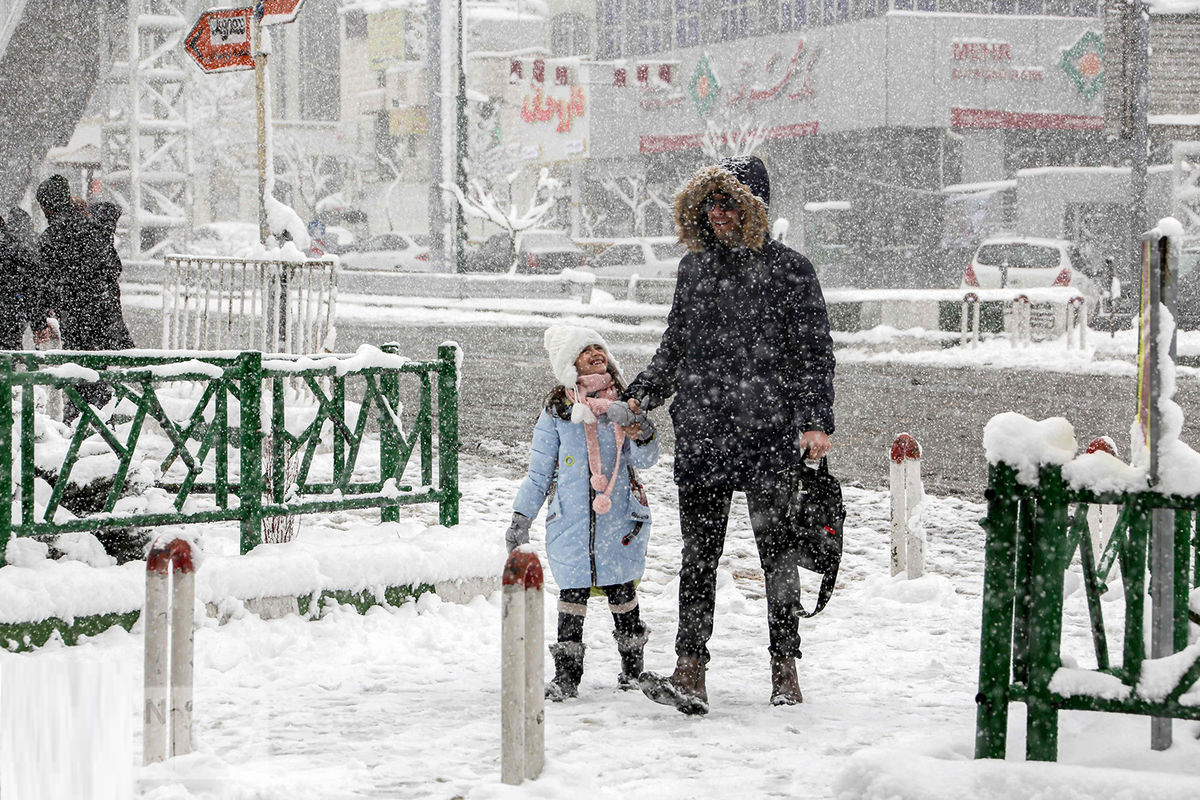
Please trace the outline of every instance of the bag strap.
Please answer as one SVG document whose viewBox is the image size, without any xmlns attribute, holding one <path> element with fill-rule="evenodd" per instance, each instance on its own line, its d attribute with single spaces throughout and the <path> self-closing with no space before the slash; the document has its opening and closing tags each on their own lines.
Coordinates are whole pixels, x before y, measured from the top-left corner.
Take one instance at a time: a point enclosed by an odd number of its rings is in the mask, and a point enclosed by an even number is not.
<svg viewBox="0 0 1200 800">
<path fill-rule="evenodd" d="M 832 595 L 834 588 L 839 568 L 835 567 L 833 571 L 824 575 L 823 576 L 816 605 L 813 611 L 809 612 L 804 609 L 803 605 L 798 602 L 797 605 L 800 615 L 804 617 L 812 617 L 821 612 L 828 602 Z"/>
</svg>

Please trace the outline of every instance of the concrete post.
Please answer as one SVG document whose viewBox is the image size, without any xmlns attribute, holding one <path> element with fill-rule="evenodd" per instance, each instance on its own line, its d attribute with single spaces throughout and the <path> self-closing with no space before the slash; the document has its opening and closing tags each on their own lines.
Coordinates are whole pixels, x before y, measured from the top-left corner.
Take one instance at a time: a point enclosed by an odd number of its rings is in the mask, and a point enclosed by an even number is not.
<svg viewBox="0 0 1200 800">
<path fill-rule="evenodd" d="M 920 476 L 921 447 L 911 435 L 903 433 L 895 438 L 890 453 L 891 523 L 892 537 L 891 560 L 891 574 L 894 576 L 904 571 L 909 579 L 921 577 L 924 573 L 925 530 L 920 517 L 920 507 L 924 500 L 923 487 Z"/>
</svg>

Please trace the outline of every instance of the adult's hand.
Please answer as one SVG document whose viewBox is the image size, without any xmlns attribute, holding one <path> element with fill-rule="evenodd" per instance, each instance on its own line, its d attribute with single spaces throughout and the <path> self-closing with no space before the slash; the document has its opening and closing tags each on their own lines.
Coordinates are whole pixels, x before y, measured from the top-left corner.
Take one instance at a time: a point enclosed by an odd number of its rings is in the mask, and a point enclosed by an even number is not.
<svg viewBox="0 0 1200 800">
<path fill-rule="evenodd" d="M 635 398 L 631 398 L 627 400 L 627 404 L 631 410 L 635 413 L 640 413 L 641 409 L 640 402 Z"/>
<path fill-rule="evenodd" d="M 798 445 L 801 450 L 808 449 L 808 458 L 813 459 L 820 459 L 829 453 L 831 449 L 831 442 L 828 434 L 823 431 L 815 430 L 810 430 L 803 433 L 799 438 Z"/>
<path fill-rule="evenodd" d="M 50 325 L 46 325 L 32 332 L 34 343 L 38 345 L 50 342 L 54 337 L 54 332 Z"/>
<path fill-rule="evenodd" d="M 505 535 L 505 541 L 507 549 L 510 554 L 516 547 L 529 543 L 529 531 L 532 520 L 518 512 L 514 512 L 510 526 Z"/>
</svg>

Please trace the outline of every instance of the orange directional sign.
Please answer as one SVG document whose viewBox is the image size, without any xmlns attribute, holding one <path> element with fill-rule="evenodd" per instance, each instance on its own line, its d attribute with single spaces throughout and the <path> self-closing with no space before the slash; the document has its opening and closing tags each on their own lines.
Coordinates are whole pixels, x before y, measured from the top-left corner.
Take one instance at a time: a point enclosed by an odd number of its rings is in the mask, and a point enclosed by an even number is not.
<svg viewBox="0 0 1200 800">
<path fill-rule="evenodd" d="M 196 61 L 202 70 L 209 73 L 253 69 L 255 65 L 251 47 L 250 27 L 253 9 L 249 8 L 233 9 L 212 9 L 203 13 L 185 40 L 185 49 Z"/>
<path fill-rule="evenodd" d="M 299 12 L 303 0 L 258 0 L 254 13 L 261 15 L 261 24 L 266 25 L 286 23 L 294 20 Z"/>
</svg>

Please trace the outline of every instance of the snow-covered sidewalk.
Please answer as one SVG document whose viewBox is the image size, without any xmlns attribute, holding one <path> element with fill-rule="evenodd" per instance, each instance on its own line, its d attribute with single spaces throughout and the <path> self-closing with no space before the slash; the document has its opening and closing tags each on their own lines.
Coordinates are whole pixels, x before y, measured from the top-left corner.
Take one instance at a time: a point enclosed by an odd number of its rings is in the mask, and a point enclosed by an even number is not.
<svg viewBox="0 0 1200 800">
<path fill-rule="evenodd" d="M 202 616 L 196 640 L 196 753 L 139 771 L 138 795 L 146 800 L 235 799 L 591 797 L 1022 798 L 1037 796 L 1194 798 L 1200 785 L 1200 751 L 1194 723 L 1176 723 L 1176 746 L 1166 753 L 1150 752 L 1145 718 L 1064 712 L 1059 765 L 1023 764 L 1023 707 L 1013 705 L 1010 762 L 972 762 L 983 542 L 980 505 L 930 496 L 924 518 L 929 535 L 928 576 L 912 582 L 888 578 L 888 497 L 847 487 L 846 552 L 837 592 L 824 614 L 802 623 L 805 654 L 799 669 L 806 702 L 797 708 L 771 708 L 762 580 L 742 498 L 736 497 L 722 566 L 708 686 L 713 709 L 707 718 L 690 718 L 615 687 L 618 662 L 606 608 L 595 599 L 586 625 L 586 668 L 579 699 L 547 706 L 547 768 L 541 779 L 516 788 L 499 784 L 499 596 L 495 593 L 455 605 L 430 594 L 396 609 L 336 610 L 315 622 L 292 616 L 267 622 L 243 612 L 224 625 Z M 679 534 L 669 458 L 644 476 L 657 519 L 641 599 L 651 633 L 647 667 L 662 670 L 672 666 Z M 464 456 L 462 520 L 501 568 L 503 533 L 521 469 L 515 453 L 497 470 L 494 452 L 487 462 Z M 140 623 L 131 634 L 115 628 L 75 648 L 48 647 L 29 655 L 0 654 L 0 669 L 12 659 L 97 659 L 120 665 L 140 681 L 142 643 Z M 307 518 L 300 540 L 337 531 L 387 538 L 389 529 L 352 514 L 333 519 Z M 1071 581 L 1064 641 L 1084 659 L 1091 648 L 1081 590 Z M 404 526 L 423 525 L 436 537 L 436 510 L 407 508 Z M 553 631 L 554 602 L 547 599 L 546 630 Z M 542 542 L 541 519 L 534 526 L 534 544 Z"/>
</svg>

